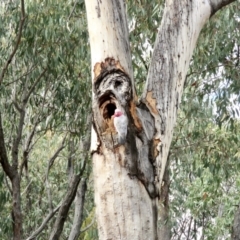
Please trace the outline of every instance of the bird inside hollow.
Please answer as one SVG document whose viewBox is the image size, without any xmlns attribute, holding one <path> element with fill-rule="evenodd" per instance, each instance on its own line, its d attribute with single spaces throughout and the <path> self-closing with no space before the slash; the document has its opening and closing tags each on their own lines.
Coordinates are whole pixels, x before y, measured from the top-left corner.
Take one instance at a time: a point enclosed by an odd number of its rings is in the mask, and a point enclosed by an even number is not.
<svg viewBox="0 0 240 240">
<path fill-rule="evenodd" d="M 115 109 L 113 123 L 114 121 L 114 125 L 116 132 L 117 130 L 118 136 L 118 144 L 122 145 L 125 144 L 126 140 L 128 124 L 128 119 L 126 115 L 119 109 Z"/>
</svg>

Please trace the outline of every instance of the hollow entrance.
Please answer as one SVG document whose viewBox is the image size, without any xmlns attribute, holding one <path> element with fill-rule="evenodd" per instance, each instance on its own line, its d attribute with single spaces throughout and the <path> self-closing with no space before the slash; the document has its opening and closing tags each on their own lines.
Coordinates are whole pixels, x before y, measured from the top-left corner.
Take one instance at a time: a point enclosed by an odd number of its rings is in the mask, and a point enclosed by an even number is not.
<svg viewBox="0 0 240 240">
<path fill-rule="evenodd" d="M 114 114 L 116 108 L 116 100 L 112 93 L 106 92 L 99 100 L 99 104 L 101 113 L 104 119 L 109 121 Z"/>
<path fill-rule="evenodd" d="M 103 112 L 103 118 L 105 119 L 109 118 L 110 120 L 113 114 L 114 116 L 115 108 L 116 110 L 116 105 L 114 103 L 110 103 L 106 105 Z"/>
</svg>

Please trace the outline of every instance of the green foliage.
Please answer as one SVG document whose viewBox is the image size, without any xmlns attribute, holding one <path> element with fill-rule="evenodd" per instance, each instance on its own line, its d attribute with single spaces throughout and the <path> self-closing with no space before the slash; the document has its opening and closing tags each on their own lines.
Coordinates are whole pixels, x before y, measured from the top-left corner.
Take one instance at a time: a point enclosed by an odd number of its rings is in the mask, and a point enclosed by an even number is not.
<svg viewBox="0 0 240 240">
<path fill-rule="evenodd" d="M 47 170 L 49 162 L 64 141 L 64 148 L 54 161 L 48 175 L 49 186 L 51 193 L 53 209 L 57 206 L 64 197 L 68 183 L 68 174 L 69 162 L 77 175 L 85 165 L 84 176 L 88 178 L 91 168 L 89 161 L 83 158 L 82 151 L 78 144 L 85 139 L 87 118 L 89 114 L 91 97 L 90 76 L 90 61 L 86 19 L 83 1 L 78 2 L 57 0 L 51 1 L 29 1 L 25 0 L 26 17 L 23 29 L 21 41 L 9 67 L 0 86 L 0 106 L 6 145 L 9 159 L 11 163 L 11 150 L 14 140 L 19 132 L 20 116 L 19 108 L 24 109 L 25 113 L 24 123 L 19 148 L 19 166 L 21 177 L 21 187 L 22 209 L 24 216 L 24 237 L 28 237 L 42 222 L 45 217 L 49 212 L 50 201 L 46 184 Z M 1 54 L 0 65 L 0 70 L 2 70 L 16 43 L 16 37 L 19 31 L 20 11 L 20 1 L 3 1 L 0 5 L 0 50 Z M 1 207 L 0 232 L 0 239 L 10 239 L 12 234 L 11 205 L 11 189 L 10 182 L 1 171 L 0 200 Z M 71 229 L 73 213 L 71 208 L 63 235 L 68 235 Z M 48 239 L 53 221 L 42 233 L 39 239 Z M 83 216 L 87 217 L 93 206 L 89 204 Z"/>
<path fill-rule="evenodd" d="M 139 1 L 133 1 L 127 0 L 127 9 L 129 26 L 130 34 L 130 43 L 131 47 L 135 81 L 138 94 L 140 95 L 145 83 L 149 65 L 150 63 L 153 46 L 158 32 L 159 25 L 163 13 L 164 5 L 164 1 L 153 1 L 149 0 Z"/>
<path fill-rule="evenodd" d="M 240 36 L 239 25 L 240 27 L 239 12 L 239 1 L 237 1 L 218 12 L 212 18 L 207 24 L 205 28 L 203 29 L 198 42 L 198 46 L 196 47 L 189 73 L 190 78 L 187 79 L 187 84 L 192 84 L 200 89 L 202 94 L 199 94 L 199 97 L 210 97 L 209 101 L 213 100 L 216 107 L 217 118 L 215 119 L 220 126 L 224 121 L 229 120 L 233 117 L 239 117 L 239 113 L 237 108 L 229 108 L 229 106 L 233 104 L 238 105 L 240 101 L 239 97 L 240 87 L 239 81 L 240 75 L 240 41 L 239 43 Z"/>
<path fill-rule="evenodd" d="M 170 204 L 172 225 L 172 239 L 179 239 L 180 234 L 185 235 L 186 239 L 220 239 L 230 239 L 234 215 L 236 207 L 239 203 L 239 173 L 240 166 L 239 155 L 240 125 L 238 112 L 239 100 L 239 63 L 239 4 L 236 2 L 215 15 L 203 30 L 193 57 L 179 113 L 170 155 L 171 183 L 171 200 Z"/>
<path fill-rule="evenodd" d="M 213 123 L 211 118 L 203 117 L 199 116 L 194 113 L 195 116 L 200 118 L 195 123 L 195 128 L 193 129 L 188 124 L 188 118 L 180 118 L 181 123 L 187 123 L 190 129 L 181 133 L 176 130 L 176 141 L 173 146 L 171 155 L 172 165 L 172 177 L 173 179 L 171 188 L 173 200 L 172 201 L 172 214 L 175 220 L 174 223 L 175 232 L 180 231 L 178 228 L 184 221 L 187 222 L 186 227 L 190 229 L 190 239 L 194 238 L 194 231 L 193 226 L 189 225 L 190 215 L 194 220 L 196 229 L 202 228 L 206 239 L 228 238 L 231 232 L 231 228 L 236 207 L 239 202 L 238 194 L 240 190 L 237 184 L 239 181 L 239 157 L 237 157 L 239 150 L 238 143 L 234 140 L 239 137 L 240 126 L 237 122 L 235 128 L 237 132 L 234 133 L 226 127 L 221 129 Z M 199 127 L 204 123 L 208 125 L 205 130 L 198 131 Z"/>
</svg>

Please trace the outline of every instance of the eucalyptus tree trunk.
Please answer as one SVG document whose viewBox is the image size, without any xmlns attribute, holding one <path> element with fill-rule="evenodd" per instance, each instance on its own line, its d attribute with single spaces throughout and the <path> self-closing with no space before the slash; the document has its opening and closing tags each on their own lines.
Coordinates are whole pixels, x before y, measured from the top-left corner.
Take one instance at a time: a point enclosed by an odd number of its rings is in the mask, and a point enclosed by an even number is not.
<svg viewBox="0 0 240 240">
<path fill-rule="evenodd" d="M 132 239 L 166 239 L 165 236 L 158 236 L 157 224 L 158 220 L 157 213 L 161 198 L 161 189 L 164 184 L 163 178 L 178 108 L 180 103 L 185 79 L 191 58 L 200 32 L 206 22 L 218 10 L 234 0 L 172 0 L 166 1 L 164 14 L 156 41 L 143 95 L 138 99 L 135 92 L 125 8 L 123 0 L 85 0 L 86 5 L 91 49 L 92 65 L 92 83 L 93 121 L 91 147 L 93 163 L 93 170 L 95 186 L 95 194 L 96 212 L 100 239 Z M 113 115 L 116 108 L 120 108 L 129 119 L 127 139 L 125 145 L 119 145 L 113 123 Z"/>
</svg>

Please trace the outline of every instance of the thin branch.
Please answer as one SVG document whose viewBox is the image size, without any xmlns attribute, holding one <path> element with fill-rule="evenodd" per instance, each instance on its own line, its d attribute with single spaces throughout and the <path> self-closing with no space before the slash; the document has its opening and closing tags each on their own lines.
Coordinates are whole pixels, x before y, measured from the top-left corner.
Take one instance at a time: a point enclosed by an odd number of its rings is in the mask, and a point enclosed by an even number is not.
<svg viewBox="0 0 240 240">
<path fill-rule="evenodd" d="M 48 199 L 50 210 L 54 209 L 53 208 L 52 198 L 50 186 L 48 179 L 49 174 L 50 170 L 50 169 L 54 163 L 55 159 L 57 158 L 59 154 L 65 147 L 65 145 L 64 145 L 66 137 L 64 137 L 64 138 L 61 145 L 54 154 L 49 160 L 48 162 L 48 166 L 47 168 L 45 181 L 46 183 L 46 188 L 48 196 Z"/>
<path fill-rule="evenodd" d="M 8 83 L 4 83 L 5 88 L 6 87 L 16 82 L 22 78 L 26 76 L 32 72 L 33 70 L 37 68 L 38 64 L 34 64 L 30 69 L 30 70 L 26 72 L 21 76 L 11 82 Z"/>
<path fill-rule="evenodd" d="M 75 0 L 75 2 L 72 10 L 68 18 L 69 21 L 72 16 L 77 4 L 78 0 Z"/>
<path fill-rule="evenodd" d="M 68 240 L 76 240 L 78 239 L 81 232 L 80 231 L 82 223 L 83 215 L 83 207 L 85 198 L 86 186 L 86 179 L 82 179 L 80 183 L 76 194 L 75 203 L 75 208 L 73 224 Z"/>
<path fill-rule="evenodd" d="M 50 211 L 52 211 L 53 207 L 52 195 L 51 192 L 50 185 L 48 179 L 48 175 L 47 173 L 45 184 L 46 182 L 46 187 L 48 198 L 48 202 Z"/>
<path fill-rule="evenodd" d="M 12 180 L 14 176 L 11 166 L 8 159 L 5 143 L 3 130 L 2 125 L 1 112 L 0 114 L 0 161 L 3 169 L 7 176 Z"/>
<path fill-rule="evenodd" d="M 16 169 L 18 168 L 18 157 L 19 145 L 21 140 L 24 123 L 25 115 L 25 111 L 26 105 L 31 94 L 34 90 L 37 84 L 42 77 L 45 73 L 47 69 L 44 69 L 37 79 L 35 81 L 28 92 L 27 93 L 27 89 L 25 87 L 24 93 L 24 97 L 22 106 L 19 106 L 17 102 L 18 101 L 14 101 L 14 105 L 19 112 L 20 114 L 20 118 L 17 130 L 17 135 L 13 142 L 12 153 L 13 168 Z"/>
<path fill-rule="evenodd" d="M 55 160 L 58 156 L 61 151 L 65 148 L 65 144 L 66 136 L 65 136 L 61 144 L 61 145 L 57 150 L 53 156 L 49 159 L 47 173 L 48 173 L 50 169 L 53 165 Z"/>
<path fill-rule="evenodd" d="M 36 130 L 38 123 L 39 123 L 46 117 L 43 113 L 44 105 L 46 100 L 46 96 L 49 89 L 49 88 L 50 87 L 46 86 L 42 103 L 41 110 L 40 110 L 33 126 L 33 128 L 30 134 L 29 135 L 28 140 L 27 138 L 25 149 L 23 155 L 23 161 L 20 167 L 20 176 L 21 176 L 24 164 L 25 165 L 27 165 L 28 157 L 29 153 L 30 153 L 34 146 L 37 142 L 42 136 L 41 134 L 37 139 L 36 139 L 34 143 L 32 143 L 34 135 L 35 135 Z"/>
<path fill-rule="evenodd" d="M 41 225 L 33 232 L 31 236 L 26 239 L 27 240 L 32 240 L 36 238 L 44 229 L 47 225 L 47 224 L 55 214 L 60 208 L 62 204 L 61 202 L 53 211 L 51 211 L 43 221 Z"/>
<path fill-rule="evenodd" d="M 13 142 L 12 153 L 13 169 L 17 169 L 18 167 L 18 157 L 19 145 L 21 140 L 24 123 L 25 115 L 25 111 L 26 105 L 29 99 L 30 95 L 31 95 L 40 79 L 42 78 L 45 73 L 47 69 L 44 69 L 35 81 L 28 92 L 27 91 L 27 86 L 25 83 L 24 97 L 22 101 L 22 106 L 18 106 L 20 105 L 16 102 L 18 101 L 13 101 L 13 104 L 20 114 L 20 118 L 17 130 L 17 133 L 15 138 Z"/>
<path fill-rule="evenodd" d="M 82 158 L 84 159 L 84 163 L 78 175 L 72 175 L 71 179 L 70 180 L 69 188 L 68 192 L 65 197 L 61 208 L 58 214 L 57 218 L 55 222 L 54 227 L 49 239 L 51 240 L 55 239 L 59 239 L 60 236 L 62 232 L 63 226 L 67 217 L 68 212 L 71 205 L 76 195 L 77 189 L 82 175 L 85 169 L 88 156 L 88 152 L 90 143 L 91 121 L 90 122 L 91 116 L 91 112 L 88 116 L 87 120 L 86 131 L 86 135 L 85 139 L 81 143 L 80 149 L 82 150 L 83 154 Z M 84 179 L 82 183 L 83 185 L 79 187 L 81 193 L 78 193 L 81 195 L 76 197 L 76 204 L 78 207 L 76 206 L 75 213 L 73 227 L 71 231 L 71 236 L 69 236 L 69 240 L 77 239 L 77 237 L 81 233 L 76 229 L 80 229 L 82 221 L 82 213 L 83 209 L 84 195 L 86 190 L 84 184 L 85 186 L 85 181 Z M 77 209 L 82 209 L 80 210 Z"/>
<path fill-rule="evenodd" d="M 11 187 L 8 181 L 8 178 L 5 176 L 4 178 L 8 189 L 11 194 L 12 196 L 13 194 L 13 192 Z"/>
<path fill-rule="evenodd" d="M 38 77 L 35 81 L 26 95 L 23 100 L 23 103 L 26 104 L 30 96 L 34 90 L 37 84 L 44 75 L 46 73 L 47 69 L 48 68 L 45 68 Z"/>
<path fill-rule="evenodd" d="M 23 171 L 23 167 L 29 165 L 27 164 L 28 160 L 28 156 L 30 151 L 30 146 L 34 136 L 36 129 L 37 126 L 40 121 L 38 116 L 36 121 L 35 122 L 32 130 L 30 134 L 29 135 L 28 139 L 27 139 L 25 148 L 23 152 L 23 160 L 19 167 L 20 177 L 21 179 L 22 171 Z"/>
<path fill-rule="evenodd" d="M 88 230 L 95 222 L 95 216 L 94 216 L 90 224 L 86 227 L 80 231 L 82 233 Z"/>
<path fill-rule="evenodd" d="M 192 221 L 193 217 L 191 216 L 189 225 L 188 230 L 187 236 L 187 240 L 190 239 L 190 233 Z"/>
<path fill-rule="evenodd" d="M 21 196 L 25 194 L 25 192 L 27 192 L 33 180 L 31 180 L 23 191 L 22 190 Z"/>
<path fill-rule="evenodd" d="M 68 145 L 69 156 L 68 157 L 68 165 L 67 170 L 69 181 L 71 178 L 74 174 L 73 158 L 74 150 L 74 145 L 72 140 L 69 140 Z"/>
<path fill-rule="evenodd" d="M 24 0 L 21 0 L 21 19 L 19 25 L 19 29 L 16 41 L 16 43 L 12 52 L 8 58 L 4 66 L 0 75 L 0 86 L 2 82 L 5 74 L 14 56 L 15 55 L 18 48 L 20 44 L 22 35 L 23 27 L 25 20 L 26 16 L 25 15 L 25 11 Z"/>
<path fill-rule="evenodd" d="M 24 123 L 25 113 L 25 109 L 19 109 L 20 113 L 20 117 L 17 129 L 17 133 L 16 136 L 13 141 L 12 152 L 12 165 L 13 169 L 17 170 L 18 166 L 18 157 L 19 145 L 21 140 L 22 134 Z"/>
<path fill-rule="evenodd" d="M 21 108 L 16 100 L 13 100 L 13 104 L 16 109 L 20 114 L 22 109 L 23 108 Z"/>
<path fill-rule="evenodd" d="M 81 175 L 79 174 L 74 176 L 73 175 L 71 183 L 68 188 L 68 190 L 65 196 L 62 204 L 57 217 L 50 236 L 49 240 L 52 240 L 59 239 L 60 236 L 62 232 L 65 220 L 66 220 L 68 212 L 73 201 L 76 195 L 78 185 L 80 181 L 81 177 Z"/>
</svg>

